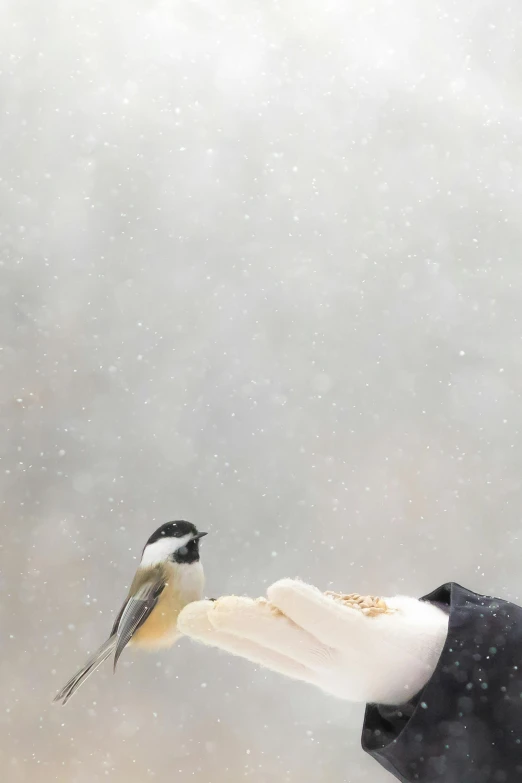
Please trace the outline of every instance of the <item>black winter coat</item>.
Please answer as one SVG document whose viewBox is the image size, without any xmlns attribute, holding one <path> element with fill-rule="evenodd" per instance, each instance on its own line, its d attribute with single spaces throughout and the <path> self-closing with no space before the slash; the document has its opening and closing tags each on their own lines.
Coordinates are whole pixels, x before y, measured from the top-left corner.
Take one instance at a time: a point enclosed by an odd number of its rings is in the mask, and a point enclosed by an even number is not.
<svg viewBox="0 0 522 783">
<path fill-rule="evenodd" d="M 522 608 L 505 601 L 476 594 L 455 583 L 448 583 L 421 599 L 435 603 L 449 611 L 449 630 L 447 640 L 433 676 L 421 692 L 409 703 L 397 708 L 374 705 L 367 705 L 362 736 L 362 747 L 403 783 L 522 783 Z"/>
</svg>

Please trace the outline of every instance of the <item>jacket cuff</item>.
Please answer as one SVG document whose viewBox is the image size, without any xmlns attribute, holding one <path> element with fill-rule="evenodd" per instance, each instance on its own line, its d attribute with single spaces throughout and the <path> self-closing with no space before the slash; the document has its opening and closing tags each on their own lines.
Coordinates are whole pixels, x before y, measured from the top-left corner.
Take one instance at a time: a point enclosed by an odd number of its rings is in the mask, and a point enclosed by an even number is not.
<svg viewBox="0 0 522 783">
<path fill-rule="evenodd" d="M 448 635 L 435 672 L 421 692 L 407 704 L 394 707 L 367 704 L 362 735 L 362 747 L 399 780 L 405 783 L 463 783 L 469 781 L 511 781 L 522 777 L 522 736 L 518 730 L 522 723 L 522 609 L 503 600 L 478 595 L 454 583 L 447 583 L 421 599 L 434 603 L 449 611 Z"/>
</svg>

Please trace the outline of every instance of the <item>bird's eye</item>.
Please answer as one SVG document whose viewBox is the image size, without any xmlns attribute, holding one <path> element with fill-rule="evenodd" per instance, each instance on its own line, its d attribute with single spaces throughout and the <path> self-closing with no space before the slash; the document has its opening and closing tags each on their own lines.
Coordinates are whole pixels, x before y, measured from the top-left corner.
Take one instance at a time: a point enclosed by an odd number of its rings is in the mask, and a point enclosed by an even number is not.
<svg viewBox="0 0 522 783">
<path fill-rule="evenodd" d="M 185 556 L 188 552 L 188 547 L 186 546 L 181 546 L 177 551 L 178 555 L 183 556 Z"/>
</svg>

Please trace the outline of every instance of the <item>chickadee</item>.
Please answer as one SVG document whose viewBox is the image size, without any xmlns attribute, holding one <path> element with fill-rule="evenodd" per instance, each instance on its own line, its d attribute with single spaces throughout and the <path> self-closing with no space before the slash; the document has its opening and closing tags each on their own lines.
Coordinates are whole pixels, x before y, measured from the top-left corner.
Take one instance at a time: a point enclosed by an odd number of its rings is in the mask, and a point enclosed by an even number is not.
<svg viewBox="0 0 522 783">
<path fill-rule="evenodd" d="M 194 525 L 186 521 L 175 521 L 164 524 L 151 535 L 143 549 L 141 561 L 132 583 L 127 597 L 115 621 L 108 639 L 87 661 L 83 667 L 73 676 L 54 698 L 53 702 L 65 704 L 85 680 L 114 652 L 114 671 L 123 649 L 128 645 L 156 649 L 172 645 L 181 635 L 177 629 L 177 618 L 182 609 L 189 603 L 203 598 L 204 576 L 199 556 L 199 541 L 206 533 L 198 531 Z"/>
</svg>

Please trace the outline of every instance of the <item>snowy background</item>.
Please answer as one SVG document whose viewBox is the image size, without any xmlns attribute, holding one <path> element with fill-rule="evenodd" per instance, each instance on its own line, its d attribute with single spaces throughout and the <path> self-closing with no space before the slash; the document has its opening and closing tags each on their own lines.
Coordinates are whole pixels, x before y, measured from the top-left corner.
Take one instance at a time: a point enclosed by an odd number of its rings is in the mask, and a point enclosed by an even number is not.
<svg viewBox="0 0 522 783">
<path fill-rule="evenodd" d="M 279 576 L 301 576 L 324 589 L 420 595 L 451 579 L 476 590 L 522 601 L 522 260 L 522 9 L 514 3 L 390 0 L 380 2 L 229 0 L 9 0 L 0 6 L 0 359 L 1 375 L 0 765 L 7 783 L 135 783 L 176 780 L 198 783 L 382 783 L 392 779 L 359 749 L 362 709 L 186 641 L 159 656 L 126 652 L 116 678 L 106 665 L 64 709 L 49 706 L 55 692 L 107 633 L 126 591 L 144 541 L 159 523 L 184 516 L 212 534 L 202 543 L 209 595 L 231 592 L 258 595 Z"/>
</svg>

